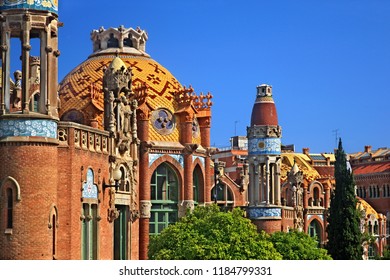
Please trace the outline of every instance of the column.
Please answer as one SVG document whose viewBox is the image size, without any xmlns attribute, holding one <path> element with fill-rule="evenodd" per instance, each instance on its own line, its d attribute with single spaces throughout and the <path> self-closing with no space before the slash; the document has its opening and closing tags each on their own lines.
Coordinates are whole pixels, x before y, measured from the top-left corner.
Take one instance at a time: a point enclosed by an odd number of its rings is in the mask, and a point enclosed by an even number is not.
<svg viewBox="0 0 390 280">
<path fill-rule="evenodd" d="M 270 176 L 270 165 L 269 160 L 267 157 L 265 166 L 266 170 L 265 171 L 266 175 L 265 180 L 266 180 L 265 193 L 265 201 L 267 205 L 270 203 L 269 195 L 270 193 L 270 186 L 269 182 Z"/>
<path fill-rule="evenodd" d="M 281 196 L 280 175 L 281 177 L 280 160 L 282 159 L 278 158 L 275 165 L 275 178 L 274 176 L 275 184 L 275 196 L 274 203 L 277 205 L 281 205 Z"/>
<path fill-rule="evenodd" d="M 30 44 L 30 19 L 29 17 L 24 21 L 23 25 L 22 38 L 22 109 L 23 113 L 28 113 L 29 111 L 29 90 L 30 86 L 29 79 L 30 65 L 29 65 L 31 45 Z"/>
<path fill-rule="evenodd" d="M 1 103 L 0 114 L 4 114 L 10 110 L 10 30 L 6 29 L 5 23 L 3 23 L 1 36 L 2 38 L 1 44 L 2 68 L 2 80 L 1 99 Z"/>
<path fill-rule="evenodd" d="M 212 185 L 211 180 L 212 176 L 211 169 L 211 158 L 209 153 L 208 152 L 205 158 L 205 163 L 204 170 L 205 168 L 204 181 L 203 198 L 203 202 L 211 202 L 211 189 Z M 204 117 L 198 119 L 199 126 L 201 134 L 201 145 L 206 149 L 210 147 L 210 132 L 211 124 L 210 117 Z"/>
<path fill-rule="evenodd" d="M 140 109 L 140 113 L 138 115 L 138 128 L 139 138 L 141 142 L 140 154 L 139 159 L 139 174 L 140 178 L 139 183 L 139 188 L 140 210 L 141 214 L 139 222 L 139 260 L 145 260 L 148 258 L 149 232 L 149 226 L 151 203 L 150 188 L 149 159 L 149 150 L 146 146 L 146 141 L 148 141 L 149 135 L 149 111 Z"/>
<path fill-rule="evenodd" d="M 262 171 L 261 164 L 260 164 L 256 161 L 255 160 L 254 167 L 254 174 L 255 178 L 254 183 L 254 191 L 253 193 L 254 197 L 254 201 L 253 201 L 255 206 L 260 204 L 261 200 L 261 193 L 262 175 Z"/>
</svg>

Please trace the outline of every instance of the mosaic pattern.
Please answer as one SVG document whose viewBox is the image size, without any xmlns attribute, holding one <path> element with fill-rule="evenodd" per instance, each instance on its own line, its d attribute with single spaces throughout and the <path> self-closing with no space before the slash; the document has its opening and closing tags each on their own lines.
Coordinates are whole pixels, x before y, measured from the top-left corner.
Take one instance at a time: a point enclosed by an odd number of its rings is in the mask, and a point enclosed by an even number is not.
<svg viewBox="0 0 390 280">
<path fill-rule="evenodd" d="M 274 154 L 281 154 L 281 139 L 279 138 L 255 138 L 253 139 L 249 139 L 248 142 L 248 151 L 250 155 Z"/>
<path fill-rule="evenodd" d="M 52 138 L 57 139 L 57 122 L 50 120 L 38 120 L 32 119 L 34 120 L 0 120 L 0 138 L 6 137 L 19 136 L 34 136 Z"/>
<path fill-rule="evenodd" d="M 183 167 L 184 167 L 184 159 L 183 155 L 171 154 L 168 155 L 173 158 Z M 150 153 L 149 156 L 149 166 L 151 166 L 156 160 L 162 156 L 166 155 L 164 154 L 154 154 Z"/>
<path fill-rule="evenodd" d="M 15 9 L 28 9 L 43 10 L 52 12 L 57 13 L 58 11 L 58 0 L 4 0 L 0 1 L 0 10 Z"/>
<path fill-rule="evenodd" d="M 194 156 L 193 154 L 193 162 L 197 159 L 199 159 L 201 161 L 203 168 L 205 165 L 205 158 L 198 156 Z"/>
<path fill-rule="evenodd" d="M 97 186 L 98 185 L 94 184 L 94 175 L 92 169 L 88 169 L 87 174 L 87 180 L 83 185 L 82 198 L 86 198 L 97 199 L 98 197 L 98 191 Z"/>
<path fill-rule="evenodd" d="M 248 217 L 251 219 L 253 219 L 265 217 L 281 217 L 281 208 L 273 208 L 255 207 L 248 207 L 247 210 Z"/>
<path fill-rule="evenodd" d="M 313 215 L 309 214 L 307 217 L 307 221 L 308 221 L 314 216 L 319 217 L 323 222 L 324 218 L 323 220 L 323 215 L 321 214 Z"/>
</svg>

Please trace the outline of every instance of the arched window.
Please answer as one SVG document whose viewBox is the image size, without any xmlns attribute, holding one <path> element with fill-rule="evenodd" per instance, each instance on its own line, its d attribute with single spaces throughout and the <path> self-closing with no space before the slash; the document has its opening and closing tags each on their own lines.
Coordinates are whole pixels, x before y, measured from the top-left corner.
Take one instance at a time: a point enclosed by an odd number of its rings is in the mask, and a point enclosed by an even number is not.
<svg viewBox="0 0 390 280">
<path fill-rule="evenodd" d="M 98 216 L 98 190 L 97 186 L 94 182 L 94 174 L 93 170 L 89 168 L 87 171 L 86 181 L 83 183 L 82 192 L 82 211 L 81 215 L 82 229 L 82 259 L 86 260 L 90 260 L 97 259 L 97 247 L 98 225 L 98 221 L 100 220 Z"/>
<path fill-rule="evenodd" d="M 199 201 L 203 201 L 202 194 L 201 196 L 201 191 L 203 188 L 203 178 L 201 170 L 199 166 L 197 165 L 194 170 L 193 173 L 193 199 L 196 205 L 197 203 L 198 205 Z"/>
<path fill-rule="evenodd" d="M 322 242 L 322 240 L 321 235 L 322 237 L 321 230 L 321 226 L 317 220 L 314 220 L 310 223 L 309 228 L 309 233 L 308 231 L 309 236 L 313 237 L 314 238 L 318 241 L 318 244 L 321 244 Z"/>
<path fill-rule="evenodd" d="M 52 218 L 52 222 L 51 220 L 52 226 L 52 253 L 53 259 L 55 259 L 56 253 L 56 217 L 53 213 Z"/>
<path fill-rule="evenodd" d="M 377 255 L 378 255 L 376 246 L 373 244 L 369 244 L 368 249 L 368 258 L 371 259 L 375 259 Z"/>
<path fill-rule="evenodd" d="M 319 193 L 319 188 L 317 187 L 316 186 L 313 190 L 314 202 L 314 206 L 320 206 L 319 199 L 320 198 Z"/>
<path fill-rule="evenodd" d="M 165 163 L 161 163 L 153 173 L 151 180 L 151 201 L 152 205 L 149 232 L 152 235 L 158 234 L 171 223 L 175 223 L 178 218 L 178 208 L 179 186 L 179 182 L 176 174 L 169 164 Z"/>
<path fill-rule="evenodd" d="M 7 188 L 6 191 L 7 210 L 6 221 L 6 228 L 8 229 L 12 229 L 13 227 L 13 210 L 14 206 L 13 191 L 11 188 Z"/>
<path fill-rule="evenodd" d="M 124 46 L 131 47 L 133 47 L 133 43 L 131 37 L 132 37 L 130 33 L 127 38 L 124 39 Z"/>
<path fill-rule="evenodd" d="M 233 194 L 229 187 L 222 183 L 220 183 L 216 185 L 218 186 L 213 187 L 211 191 L 211 196 L 216 203 L 221 207 L 228 209 L 232 209 L 234 204 L 234 201 Z"/>
<path fill-rule="evenodd" d="M 374 223 L 373 232 L 374 235 L 378 235 L 379 233 L 379 228 L 377 219 Z"/>
<path fill-rule="evenodd" d="M 118 48 L 119 46 L 119 44 L 118 39 L 115 38 L 113 32 L 112 34 L 111 32 L 110 37 L 107 42 L 107 48 Z"/>
<path fill-rule="evenodd" d="M 368 223 L 368 233 L 371 234 L 372 234 L 372 224 L 370 220 Z"/>
</svg>

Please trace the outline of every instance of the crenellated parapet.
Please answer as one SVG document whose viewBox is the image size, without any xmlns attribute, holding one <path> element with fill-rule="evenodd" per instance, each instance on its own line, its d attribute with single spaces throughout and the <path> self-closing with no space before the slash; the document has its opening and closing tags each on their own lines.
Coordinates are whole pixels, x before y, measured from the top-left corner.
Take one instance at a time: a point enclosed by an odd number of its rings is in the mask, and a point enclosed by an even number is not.
<svg viewBox="0 0 390 280">
<path fill-rule="evenodd" d="M 101 27 L 97 30 L 93 30 L 91 33 L 91 39 L 93 42 L 93 49 L 94 53 L 103 52 L 108 49 L 113 48 L 125 49 L 132 48 L 145 55 L 148 55 L 145 53 L 146 47 L 146 41 L 148 40 L 148 36 L 146 31 L 141 29 L 138 26 L 136 29 L 130 28 L 126 28 L 122 25 L 117 28 L 110 28 L 106 29 L 103 27 Z"/>
</svg>

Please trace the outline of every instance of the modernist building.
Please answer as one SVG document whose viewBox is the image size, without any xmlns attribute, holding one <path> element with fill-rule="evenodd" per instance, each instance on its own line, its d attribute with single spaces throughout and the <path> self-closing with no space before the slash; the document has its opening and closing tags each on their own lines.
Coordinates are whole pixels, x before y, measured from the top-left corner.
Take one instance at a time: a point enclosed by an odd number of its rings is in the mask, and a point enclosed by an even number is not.
<svg viewBox="0 0 390 280">
<path fill-rule="evenodd" d="M 211 202 L 212 172 L 210 156 L 211 94 L 196 94 L 193 89 L 182 86 L 170 72 L 146 53 L 147 33 L 143 30 L 124 27 L 94 30 L 91 34 L 94 52 L 57 84 L 59 27 L 57 1 L 18 1 L 0 3 L 1 26 L 2 76 L 0 105 L 0 259 L 146 259 L 149 236 L 157 233 L 199 203 Z M 22 48 L 22 69 L 11 76 L 11 52 L 15 53 L 10 41 L 15 38 L 20 38 Z M 37 42 L 39 55 L 34 58 L 30 54 Z"/>
<path fill-rule="evenodd" d="M 194 93 L 194 88 L 184 86 L 164 67 L 153 59 L 146 51 L 148 36 L 145 30 L 123 27 L 94 30 L 91 34 L 93 53 L 70 72 L 62 81 L 58 82 L 58 41 L 60 37 L 57 1 L 18 1 L 0 1 L 1 78 L 0 103 L 0 259 L 146 259 L 150 235 L 157 234 L 198 204 L 215 203 L 225 208 L 247 206 L 248 217 L 262 230 L 270 232 L 297 229 L 318 237 L 322 244 L 325 240 L 326 213 L 330 203 L 330 193 L 334 184 L 333 171 L 334 154 L 311 154 L 307 148 L 301 153 L 286 150 L 281 144 L 281 131 L 270 85 L 262 85 L 258 87 L 247 137 L 233 137 L 231 149 L 218 151 L 210 146 L 212 94 Z M 388 168 L 381 164 L 389 160 L 388 153 L 377 152 L 366 164 L 361 153 L 350 157 L 356 173 L 361 204 L 367 218 L 362 226 L 378 235 L 378 247 L 371 250 L 380 252 L 385 243 L 389 191 Z M 14 70 L 12 57 L 21 57 L 21 69 Z M 380 176 L 372 175 L 382 169 Z M 11 41 L 20 43 L 17 48 Z M 379 204 L 378 196 L 384 198 Z"/>
<path fill-rule="evenodd" d="M 334 176 L 334 167 L 335 157 L 333 153 L 310 153 L 309 148 L 304 148 L 302 153 L 295 152 L 293 145 L 286 146 L 281 144 L 281 128 L 278 123 L 276 107 L 272 97 L 272 87 L 268 85 L 262 85 L 257 88 L 256 99 L 252 111 L 251 124 L 247 130 L 247 137 L 237 136 L 231 138 L 231 146 L 227 148 L 221 148 L 213 155 L 213 159 L 218 161 L 219 165 L 224 164 L 224 172 L 225 182 L 234 181 L 235 185 L 226 185 L 228 191 L 234 194 L 235 186 L 240 186 L 244 190 L 243 194 L 246 198 L 246 204 L 237 204 L 246 207 L 248 216 L 259 229 L 271 233 L 277 231 L 288 231 L 293 229 L 306 232 L 311 236 L 316 237 L 321 244 L 325 243 L 327 239 L 326 231 L 327 215 L 330 204 L 331 193 L 335 185 Z M 385 222 L 389 219 L 390 183 L 389 175 L 390 167 L 390 150 L 384 147 L 373 152 L 368 145 L 365 151 L 349 155 L 357 188 L 358 206 L 362 213 L 361 228 L 362 232 L 370 234 L 374 238 L 374 242 L 364 244 L 364 259 L 373 258 L 381 255 L 388 242 L 389 223 Z"/>
<path fill-rule="evenodd" d="M 390 148 L 380 148 L 373 150 L 371 146 L 365 146 L 363 151 L 350 154 L 350 161 L 354 174 L 354 178 L 357 190 L 357 194 L 361 201 L 368 203 L 374 211 L 364 209 L 364 215 L 366 222 L 366 230 L 375 237 L 375 243 L 368 247 L 367 253 L 369 257 L 381 254 L 385 244 L 390 244 L 390 225 L 389 221 L 390 217 Z"/>
</svg>

